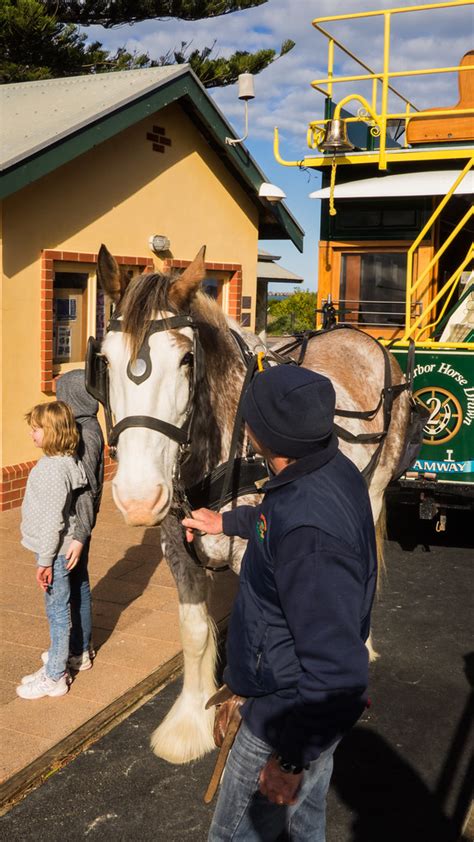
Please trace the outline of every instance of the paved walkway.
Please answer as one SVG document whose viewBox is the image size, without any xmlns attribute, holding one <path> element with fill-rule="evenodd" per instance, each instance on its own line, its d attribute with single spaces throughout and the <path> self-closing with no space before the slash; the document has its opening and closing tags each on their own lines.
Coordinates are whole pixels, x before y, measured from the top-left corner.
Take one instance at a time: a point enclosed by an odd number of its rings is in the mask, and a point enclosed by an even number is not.
<svg viewBox="0 0 474 842">
<path fill-rule="evenodd" d="M 167 565 L 161 556 L 158 528 L 128 528 L 113 504 L 110 485 L 106 483 L 100 515 L 93 536 L 90 558 L 90 573 L 94 604 L 94 643 L 97 653 L 93 670 L 77 674 L 69 694 L 58 699 L 22 700 L 16 696 L 15 689 L 22 676 L 40 667 L 40 653 L 50 645 L 42 594 L 34 581 L 34 556 L 20 545 L 20 509 L 0 514 L 0 561 L 3 582 L 0 604 L 2 666 L 0 684 L 1 721 L 0 725 L 2 802 L 12 798 L 42 776 L 139 701 L 154 691 L 179 670 L 181 665 L 177 591 Z M 214 577 L 210 611 L 218 623 L 228 615 L 237 580 L 231 572 L 225 572 Z"/>
</svg>

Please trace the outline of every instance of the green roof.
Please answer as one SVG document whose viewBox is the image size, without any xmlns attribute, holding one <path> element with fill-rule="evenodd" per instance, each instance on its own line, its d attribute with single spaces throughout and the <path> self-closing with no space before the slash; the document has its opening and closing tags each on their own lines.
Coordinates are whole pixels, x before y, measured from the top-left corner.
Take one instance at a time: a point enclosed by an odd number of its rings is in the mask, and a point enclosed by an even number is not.
<svg viewBox="0 0 474 842">
<path fill-rule="evenodd" d="M 304 232 L 284 203 L 272 204 L 258 196 L 259 186 L 268 180 L 243 144 L 227 145 L 224 138 L 238 136 L 188 65 L 62 78 L 0 86 L 2 121 L 0 129 L 0 197 L 11 195 L 143 119 L 173 103 L 178 103 L 197 126 L 215 152 L 250 197 L 259 211 L 259 238 L 264 239 L 290 239 L 302 252 Z"/>
</svg>

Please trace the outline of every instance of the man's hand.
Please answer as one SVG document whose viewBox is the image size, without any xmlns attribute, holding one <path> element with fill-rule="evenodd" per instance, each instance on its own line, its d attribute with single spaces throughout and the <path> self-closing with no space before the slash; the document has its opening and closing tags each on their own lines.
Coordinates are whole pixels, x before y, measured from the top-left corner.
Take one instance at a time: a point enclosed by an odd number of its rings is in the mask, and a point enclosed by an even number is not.
<svg viewBox="0 0 474 842">
<path fill-rule="evenodd" d="M 42 567 L 44 566 L 38 566 L 36 569 L 36 580 L 40 587 L 45 591 L 46 591 L 51 587 L 53 578 L 53 570 L 52 566 Z"/>
<path fill-rule="evenodd" d="M 76 566 L 80 558 L 83 547 L 83 543 L 73 538 L 65 555 L 65 557 L 68 561 L 68 564 L 66 564 L 66 569 L 70 571 Z"/>
<path fill-rule="evenodd" d="M 223 529 L 222 522 L 222 515 L 206 508 L 202 508 L 192 512 L 192 517 L 182 519 L 182 523 L 186 530 L 186 539 L 189 543 L 193 541 L 195 531 L 199 533 L 216 535 L 222 533 Z"/>
<path fill-rule="evenodd" d="M 298 774 L 286 773 L 280 767 L 276 757 L 270 757 L 260 774 L 259 781 L 259 790 L 269 801 L 278 805 L 286 805 L 291 806 L 297 803 L 297 795 L 300 788 L 304 772 Z"/>
</svg>

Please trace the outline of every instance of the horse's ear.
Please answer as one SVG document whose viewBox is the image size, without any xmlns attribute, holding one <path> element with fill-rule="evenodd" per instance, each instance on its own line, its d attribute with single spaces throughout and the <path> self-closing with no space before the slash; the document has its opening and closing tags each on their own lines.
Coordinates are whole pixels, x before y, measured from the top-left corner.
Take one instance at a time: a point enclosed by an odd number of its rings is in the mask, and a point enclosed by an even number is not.
<svg viewBox="0 0 474 842">
<path fill-rule="evenodd" d="M 171 303 L 178 309 L 185 309 L 187 305 L 196 293 L 201 283 L 205 277 L 205 258 L 206 246 L 204 245 L 190 264 L 176 279 L 170 287 L 169 295 Z"/>
<path fill-rule="evenodd" d="M 122 269 L 103 243 L 99 250 L 97 268 L 97 278 L 100 286 L 107 295 L 116 303 L 120 300 L 124 293 L 130 278 Z"/>
</svg>

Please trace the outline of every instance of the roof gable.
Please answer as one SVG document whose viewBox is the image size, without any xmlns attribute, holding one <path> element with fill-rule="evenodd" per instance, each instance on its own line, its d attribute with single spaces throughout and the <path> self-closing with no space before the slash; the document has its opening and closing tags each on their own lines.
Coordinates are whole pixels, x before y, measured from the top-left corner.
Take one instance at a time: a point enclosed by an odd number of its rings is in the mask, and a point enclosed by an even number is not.
<svg viewBox="0 0 474 842">
<path fill-rule="evenodd" d="M 170 104 L 178 101 L 259 209 L 259 237 L 263 239 L 291 239 L 301 252 L 304 232 L 284 204 L 272 205 L 258 197 L 258 189 L 266 178 L 243 144 L 232 146 L 225 144 L 226 136 L 237 137 L 232 128 L 192 71 L 187 65 L 74 77 L 0 86 L 3 116 L 0 143 L 3 150 L 0 180 L 0 197 L 8 196 Z"/>
</svg>

